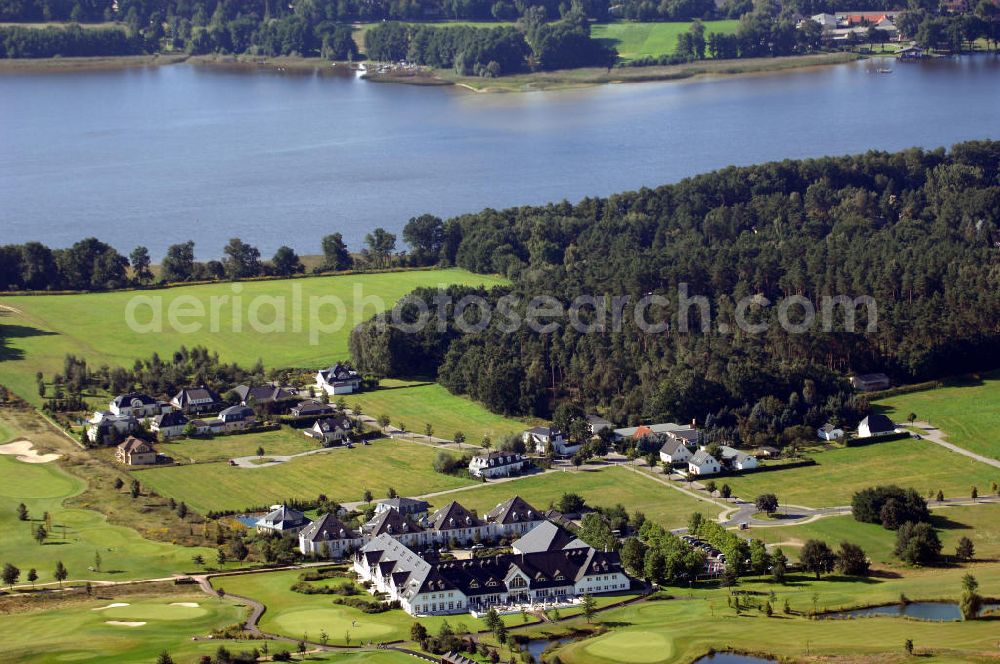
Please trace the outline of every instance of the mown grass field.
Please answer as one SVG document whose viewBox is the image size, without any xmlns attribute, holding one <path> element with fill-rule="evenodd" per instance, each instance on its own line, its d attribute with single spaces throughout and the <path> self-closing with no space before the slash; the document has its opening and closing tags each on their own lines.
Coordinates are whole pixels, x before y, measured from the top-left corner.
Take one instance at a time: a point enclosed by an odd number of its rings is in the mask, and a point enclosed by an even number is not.
<svg viewBox="0 0 1000 664">
<path fill-rule="evenodd" d="M 591 36 L 596 39 L 601 39 L 616 49 L 623 60 L 632 60 L 647 56 L 654 57 L 673 54 L 676 50 L 679 35 L 689 30 L 691 23 L 687 22 L 621 22 L 592 24 Z M 706 33 L 734 34 L 739 22 L 735 20 L 704 21 Z"/>
<path fill-rule="evenodd" d="M 199 553 L 207 558 L 214 554 L 213 549 L 185 547 L 148 540 L 131 528 L 109 524 L 104 514 L 91 510 L 65 507 L 63 502 L 85 490 L 84 481 L 66 472 L 55 462 L 40 464 L 23 463 L 10 456 L 0 456 L 0 557 L 0 562 L 10 562 L 21 570 L 20 584 L 26 583 L 28 569 L 35 568 L 39 576 L 38 583 L 53 583 L 56 562 L 61 560 L 69 571 L 69 580 L 79 579 L 117 581 L 130 579 L 159 577 L 192 567 L 191 557 Z M 47 511 L 50 518 L 50 537 L 40 546 L 33 535 Z M 9 436 L 36 436 L 19 430 L 10 422 L 0 419 Z M 30 521 L 18 521 L 17 507 L 22 501 L 28 509 Z M 101 571 L 91 570 L 98 551 L 102 559 Z"/>
<path fill-rule="evenodd" d="M 298 458 L 275 466 L 256 468 L 230 467 L 226 461 L 134 471 L 133 476 L 162 495 L 184 501 L 198 512 L 244 509 L 248 507 L 274 504 L 288 498 L 314 499 L 321 493 L 338 502 L 361 501 L 365 489 L 370 489 L 376 498 L 386 496 L 389 487 L 393 487 L 402 495 L 415 495 L 472 485 L 471 480 L 437 473 L 431 468 L 437 449 L 409 442 L 379 439 L 366 446 L 356 446 L 352 449 L 335 448 L 323 453 Z"/>
<path fill-rule="evenodd" d="M 980 379 L 953 380 L 941 388 L 911 393 L 880 400 L 873 404 L 877 410 L 887 415 L 897 422 L 905 422 L 910 413 L 915 414 L 920 421 L 928 421 L 934 426 L 940 428 L 948 441 L 984 456 L 1000 459 L 1000 371 L 982 374 Z"/>
<path fill-rule="evenodd" d="M 841 448 L 809 454 L 818 463 L 812 466 L 726 477 L 723 481 L 731 486 L 735 495 L 750 501 L 762 493 L 775 493 L 781 503 L 814 507 L 849 505 L 852 495 L 860 489 L 880 484 L 892 484 L 915 489 L 923 495 L 942 490 L 946 497 L 969 497 L 971 486 L 977 486 L 981 493 L 988 491 L 992 481 L 1000 481 L 1000 470 L 950 452 L 926 440 L 904 439 L 849 448 Z"/>
<path fill-rule="evenodd" d="M 380 389 L 345 396 L 349 408 L 359 404 L 365 414 L 376 418 L 382 414 L 389 415 L 393 427 L 404 423 L 407 431 L 423 434 L 427 423 L 433 424 L 433 437 L 452 439 L 456 431 L 464 432 L 468 444 L 479 444 L 485 434 L 495 441 L 503 434 L 520 432 L 537 423 L 505 417 L 492 413 L 476 402 L 453 395 L 440 385 L 435 383 L 386 379 L 381 381 Z"/>
<path fill-rule="evenodd" d="M 515 495 L 519 495 L 537 509 L 544 511 L 559 500 L 564 493 L 576 493 L 582 496 L 588 505 L 610 507 L 620 503 L 630 512 L 641 511 L 650 519 L 669 529 L 685 526 L 691 513 L 698 511 L 713 517 L 723 509 L 714 503 L 700 500 L 624 468 L 610 467 L 599 470 L 585 470 L 548 473 L 504 483 L 486 484 L 481 487 L 435 497 L 431 501 L 434 507 L 440 507 L 455 499 L 469 509 L 476 509 L 481 516 L 500 503 Z"/>
<path fill-rule="evenodd" d="M 61 370 L 66 353 L 85 358 L 91 366 L 132 366 L 135 359 L 149 357 L 154 351 L 166 357 L 181 346 L 203 345 L 219 353 L 222 359 L 250 366 L 260 358 L 267 367 L 321 367 L 348 356 L 347 341 L 351 329 L 381 308 L 388 308 L 415 288 L 453 284 L 496 285 L 503 280 L 456 269 L 443 269 L 190 286 L 156 290 L 70 295 L 0 296 L 0 323 L 8 343 L 0 349 L 0 382 L 36 404 L 40 404 L 34 379 L 39 370 L 48 377 Z M 125 316 L 129 310 L 140 327 L 130 327 Z M 183 311 L 202 311 L 202 316 L 183 315 Z M 159 327 L 153 317 L 160 312 Z"/>
<path fill-rule="evenodd" d="M 320 448 L 316 441 L 305 436 L 301 430 L 283 426 L 280 430 L 238 435 L 223 436 L 207 439 L 184 439 L 168 443 L 158 443 L 158 451 L 182 463 L 190 462 L 223 461 L 233 458 L 255 455 L 259 446 L 265 450 L 265 455 L 292 455 Z"/>
</svg>

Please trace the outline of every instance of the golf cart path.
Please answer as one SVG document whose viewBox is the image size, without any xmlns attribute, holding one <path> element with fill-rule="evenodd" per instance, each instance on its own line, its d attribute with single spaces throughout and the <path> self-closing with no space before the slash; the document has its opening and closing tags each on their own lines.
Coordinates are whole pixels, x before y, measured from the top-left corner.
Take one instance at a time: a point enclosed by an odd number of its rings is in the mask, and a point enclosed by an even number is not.
<svg viewBox="0 0 1000 664">
<path fill-rule="evenodd" d="M 943 432 L 926 421 L 915 421 L 913 426 L 918 427 L 922 432 L 922 437 L 934 443 L 951 451 L 962 455 L 977 461 L 994 467 L 1000 469 L 1000 460 L 989 458 L 958 446 L 945 440 Z"/>
</svg>

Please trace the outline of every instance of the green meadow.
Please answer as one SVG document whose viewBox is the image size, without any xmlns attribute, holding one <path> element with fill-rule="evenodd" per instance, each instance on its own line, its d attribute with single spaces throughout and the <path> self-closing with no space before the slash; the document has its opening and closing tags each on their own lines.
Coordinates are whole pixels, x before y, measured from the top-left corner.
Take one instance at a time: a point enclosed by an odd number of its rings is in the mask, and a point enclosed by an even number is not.
<svg viewBox="0 0 1000 664">
<path fill-rule="evenodd" d="M 970 378 L 958 379 L 946 383 L 944 387 L 911 393 L 878 400 L 872 405 L 897 422 L 905 422 L 910 413 L 916 414 L 918 420 L 925 421 L 942 430 L 947 441 L 985 456 L 1000 459 L 1000 371 L 993 371 L 975 379 Z"/>
<path fill-rule="evenodd" d="M 713 517 L 723 510 L 719 505 L 699 499 L 650 479 L 646 476 L 619 467 L 611 467 L 598 470 L 579 470 L 550 473 L 528 477 L 511 482 L 485 484 L 481 487 L 434 497 L 431 502 L 437 508 L 453 500 L 483 515 L 498 504 L 517 494 L 537 509 L 544 511 L 557 502 L 564 493 L 576 493 L 582 496 L 588 505 L 610 507 L 620 503 L 630 512 L 641 511 L 650 519 L 669 529 L 685 526 L 691 513 L 698 511 Z"/>
<path fill-rule="evenodd" d="M 618 21 L 620 22 L 592 24 L 591 37 L 605 41 L 616 49 L 623 60 L 632 60 L 648 56 L 653 57 L 673 54 L 676 50 L 679 35 L 688 31 L 692 23 L 686 22 L 638 22 Z M 735 20 L 703 21 L 707 33 L 734 34 L 739 22 Z"/>
<path fill-rule="evenodd" d="M 35 375 L 39 370 L 48 377 L 61 370 L 66 353 L 85 358 L 90 365 L 131 366 L 136 359 L 149 357 L 154 351 L 166 357 L 181 346 L 203 345 L 220 354 L 221 359 L 251 365 L 260 358 L 267 367 L 320 367 L 347 357 L 347 341 L 351 329 L 416 288 L 460 284 L 492 286 L 503 282 L 499 277 L 473 274 L 460 269 L 442 269 L 199 285 L 144 291 L 62 295 L 0 296 L 0 320 L 7 343 L 0 350 L 0 382 L 38 405 Z"/>
<path fill-rule="evenodd" d="M 173 442 L 160 442 L 157 446 L 159 452 L 172 458 L 179 463 L 228 461 L 228 459 L 255 455 L 259 447 L 265 449 L 265 456 L 270 455 L 288 456 L 320 448 L 316 441 L 305 436 L 302 430 L 289 427 L 283 427 L 277 430 L 235 435 L 219 436 L 214 438 L 180 439 Z"/>
<path fill-rule="evenodd" d="M 92 510 L 64 508 L 63 501 L 85 490 L 83 481 L 68 474 L 55 463 L 37 464 L 24 463 L 10 456 L 0 456 L 0 530 L 4 535 L 0 540 L 0 563 L 9 562 L 21 569 L 20 583 L 25 584 L 28 570 L 35 567 L 38 574 L 38 583 L 51 583 L 57 561 L 62 561 L 69 572 L 69 580 L 82 579 L 105 581 L 163 577 L 191 567 L 191 557 L 199 553 L 207 558 L 215 553 L 212 549 L 184 547 L 148 540 L 130 528 L 109 524 L 104 515 Z M 33 535 L 47 511 L 50 518 L 50 537 L 39 545 Z M 30 520 L 26 522 L 17 519 L 17 505 L 22 502 L 28 507 Z M 87 569 L 95 565 L 95 554 L 99 552 L 102 560 L 101 571 Z"/>
<path fill-rule="evenodd" d="M 393 487 L 402 495 L 414 495 L 472 485 L 472 480 L 437 473 L 432 468 L 432 461 L 437 452 L 433 447 L 402 441 L 379 439 L 368 445 L 357 445 L 353 449 L 333 448 L 322 453 L 297 458 L 274 466 L 255 468 L 232 467 L 226 462 L 213 462 L 133 471 L 133 475 L 145 486 L 188 505 L 199 512 L 237 510 L 276 503 L 286 498 L 314 499 L 321 493 L 338 502 L 360 501 L 366 488 L 377 498 L 386 496 L 389 487 Z"/>
<path fill-rule="evenodd" d="M 345 396 L 349 408 L 357 404 L 361 406 L 364 414 L 377 418 L 381 413 L 390 416 L 393 427 L 403 423 L 408 431 L 423 435 L 427 422 L 433 426 L 433 436 L 452 439 L 456 431 L 464 432 L 468 444 L 479 444 L 484 436 L 490 436 L 493 441 L 505 434 L 520 432 L 535 423 L 505 417 L 492 413 L 476 402 L 452 394 L 439 384 L 435 383 L 384 379 L 376 390 Z"/>
<path fill-rule="evenodd" d="M 1000 470 L 951 452 L 926 440 L 904 439 L 848 448 L 839 448 L 807 454 L 818 462 L 813 466 L 754 473 L 724 478 L 737 496 L 750 501 L 762 493 L 774 493 L 783 504 L 817 507 L 849 505 L 852 495 L 860 489 L 880 484 L 893 484 L 915 489 L 924 496 L 942 490 L 946 497 L 969 497 L 973 485 L 982 493 L 988 491 L 993 481 L 1000 481 Z"/>
</svg>

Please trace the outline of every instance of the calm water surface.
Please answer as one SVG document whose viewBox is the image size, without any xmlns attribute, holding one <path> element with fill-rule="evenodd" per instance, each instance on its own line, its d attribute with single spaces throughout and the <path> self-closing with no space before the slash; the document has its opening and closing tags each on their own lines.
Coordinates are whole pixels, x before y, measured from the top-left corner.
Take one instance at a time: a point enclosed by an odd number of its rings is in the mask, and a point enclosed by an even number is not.
<svg viewBox="0 0 1000 664">
<path fill-rule="evenodd" d="M 282 243 L 315 254 L 322 234 L 340 230 L 354 249 L 373 226 L 399 230 L 409 217 L 425 212 L 446 216 L 485 208 L 548 202 L 658 185 L 729 164 L 913 146 L 935 147 L 975 138 L 1000 138 L 1000 58 L 985 55 L 895 66 L 892 75 L 870 74 L 871 63 L 860 63 L 782 74 L 714 80 L 605 86 L 572 92 L 480 95 L 452 89 L 373 84 L 347 77 L 241 72 L 181 65 L 150 69 L 68 74 L 53 73 L 0 75 L 0 242 L 18 242 L 36 239 L 60 247 L 93 234 L 124 250 L 145 243 L 158 260 L 167 244 L 194 238 L 200 257 L 217 256 L 230 236 L 240 236 L 269 253 Z"/>
</svg>

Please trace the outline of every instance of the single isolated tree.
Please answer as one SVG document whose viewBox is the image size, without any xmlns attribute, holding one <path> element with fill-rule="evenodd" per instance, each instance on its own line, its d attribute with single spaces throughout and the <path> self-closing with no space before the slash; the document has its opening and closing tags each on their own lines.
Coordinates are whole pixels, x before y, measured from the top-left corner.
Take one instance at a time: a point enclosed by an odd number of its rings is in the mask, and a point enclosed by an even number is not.
<svg viewBox="0 0 1000 664">
<path fill-rule="evenodd" d="M 54 578 L 59 582 L 60 588 L 62 588 L 62 584 L 65 579 L 68 578 L 68 571 L 62 562 L 63 561 L 58 561 L 54 573 Z"/>
<path fill-rule="evenodd" d="M 778 500 L 775 494 L 760 494 L 755 501 L 755 505 L 758 510 L 765 513 L 770 516 L 777 512 L 778 508 Z"/>
<path fill-rule="evenodd" d="M 5 563 L 3 567 L 2 576 L 3 583 L 10 588 L 17 582 L 20 576 L 20 571 L 17 567 L 10 563 Z"/>
</svg>

